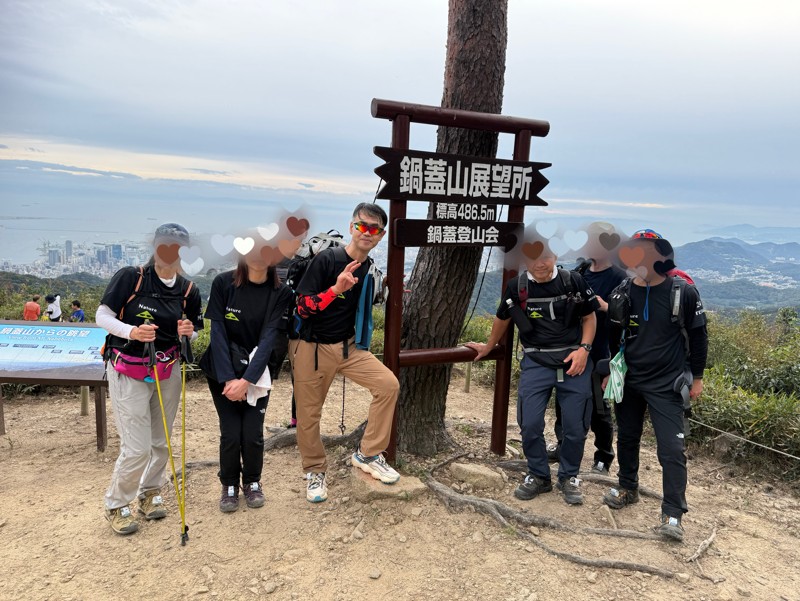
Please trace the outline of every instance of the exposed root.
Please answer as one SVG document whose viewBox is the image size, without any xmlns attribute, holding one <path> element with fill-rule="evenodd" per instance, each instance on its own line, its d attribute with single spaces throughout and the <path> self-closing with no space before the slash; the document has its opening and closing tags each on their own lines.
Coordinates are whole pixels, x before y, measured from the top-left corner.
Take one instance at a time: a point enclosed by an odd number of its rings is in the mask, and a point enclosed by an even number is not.
<svg viewBox="0 0 800 601">
<path fill-rule="evenodd" d="M 714 527 L 711 534 L 708 538 L 701 542 L 698 548 L 693 555 L 686 559 L 686 562 L 692 562 L 697 560 L 710 546 L 716 537 L 717 531 L 716 527 Z"/>
<path fill-rule="evenodd" d="M 711 581 L 715 585 L 725 581 L 727 579 L 724 577 L 713 577 L 705 574 L 699 561 L 695 559 L 694 563 L 697 567 L 701 578 Z"/>
<path fill-rule="evenodd" d="M 366 420 L 350 433 L 345 435 L 322 435 L 322 441 L 325 446 L 338 446 L 351 447 L 355 448 L 362 437 L 366 426 Z M 265 453 L 276 449 L 289 447 L 297 444 L 296 433 L 296 429 L 292 428 L 271 436 L 265 439 L 264 448 Z"/>
<path fill-rule="evenodd" d="M 433 476 L 433 472 L 464 455 L 461 454 L 446 460 L 430 469 L 426 474 L 426 484 L 439 499 L 450 508 L 470 508 L 478 512 L 491 517 L 503 527 L 508 527 L 514 524 L 521 526 L 539 526 L 567 532 L 652 540 L 661 540 L 657 535 L 641 533 L 625 530 L 589 529 L 576 529 L 551 518 L 520 512 L 498 501 L 459 493 L 440 482 Z M 561 559 L 581 565 L 598 568 L 607 568 L 642 572 L 669 578 L 675 577 L 672 571 L 648 565 L 609 559 L 593 559 L 555 550 L 526 530 L 515 528 L 516 535 L 532 543 L 547 553 Z"/>
</svg>

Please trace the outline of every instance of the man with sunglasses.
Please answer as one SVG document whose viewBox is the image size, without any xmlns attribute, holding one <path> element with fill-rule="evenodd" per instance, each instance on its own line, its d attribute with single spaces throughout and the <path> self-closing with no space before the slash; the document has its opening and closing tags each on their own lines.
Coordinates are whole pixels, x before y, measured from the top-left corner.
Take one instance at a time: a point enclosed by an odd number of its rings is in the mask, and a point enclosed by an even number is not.
<svg viewBox="0 0 800 601">
<path fill-rule="evenodd" d="M 399 382 L 392 372 L 369 351 L 369 336 L 371 332 L 371 314 L 375 283 L 370 273 L 371 259 L 368 254 L 383 239 L 388 218 L 382 208 L 373 203 L 361 203 L 354 210 L 350 227 L 351 241 L 344 247 L 331 247 L 315 255 L 297 288 L 297 312 L 301 319 L 299 339 L 290 342 L 290 354 L 294 376 L 294 390 L 297 408 L 297 441 L 307 482 L 307 501 L 320 502 L 327 500 L 327 460 L 320 434 L 320 419 L 325 398 L 335 375 L 339 373 L 371 391 L 373 397 L 369 410 L 367 426 L 359 447 L 352 457 L 352 464 L 385 484 L 394 484 L 401 477 L 385 460 L 382 454 L 388 445 L 395 406 L 399 391 Z"/>
</svg>

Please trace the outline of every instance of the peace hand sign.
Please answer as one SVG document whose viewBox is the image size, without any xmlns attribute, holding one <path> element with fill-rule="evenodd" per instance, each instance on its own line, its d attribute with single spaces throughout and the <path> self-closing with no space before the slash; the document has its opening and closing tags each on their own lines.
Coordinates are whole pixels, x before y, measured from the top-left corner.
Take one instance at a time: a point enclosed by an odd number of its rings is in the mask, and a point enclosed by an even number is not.
<svg viewBox="0 0 800 601">
<path fill-rule="evenodd" d="M 336 284 L 330 288 L 337 295 L 341 294 L 354 287 L 358 282 L 359 278 L 352 274 L 361 266 L 361 262 L 355 261 L 351 261 L 338 276 Z"/>
</svg>

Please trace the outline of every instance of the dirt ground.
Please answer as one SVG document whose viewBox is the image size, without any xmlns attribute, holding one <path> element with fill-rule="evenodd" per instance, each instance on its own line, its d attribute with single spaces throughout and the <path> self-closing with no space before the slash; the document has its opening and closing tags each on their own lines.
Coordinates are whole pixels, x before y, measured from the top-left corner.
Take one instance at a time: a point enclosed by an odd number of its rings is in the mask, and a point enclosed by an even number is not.
<svg viewBox="0 0 800 601">
<path fill-rule="evenodd" d="M 293 446 L 266 454 L 263 481 L 268 502 L 264 508 L 222 515 L 217 508 L 220 488 L 213 465 L 188 469 L 187 508 L 190 542 L 179 545 L 180 521 L 172 488 L 164 491 L 171 514 L 163 520 L 141 524 L 139 532 L 126 538 L 113 534 L 103 516 L 103 497 L 119 447 L 109 402 L 109 448 L 103 454 L 96 451 L 93 407 L 81 418 L 78 390 L 57 395 L 6 399 L 6 435 L 0 438 L 0 599 L 238 599 L 358 600 L 362 599 L 503 600 L 751 599 L 800 601 L 800 500 L 784 485 L 732 466 L 694 457 L 690 460 L 688 497 L 691 511 L 685 518 L 686 540 L 682 544 L 563 533 L 542 528 L 537 539 L 557 550 L 587 556 L 644 563 L 682 574 L 670 579 L 625 570 L 588 568 L 551 556 L 488 517 L 469 511 L 452 512 L 430 493 L 409 499 L 359 500 L 345 448 L 333 449 L 328 502 L 314 505 L 305 502 L 298 450 Z M 498 458 L 488 452 L 492 391 L 475 386 L 465 395 L 463 380 L 453 379 L 447 417 L 455 440 L 473 455 L 464 460 L 491 466 Z M 522 474 L 510 471 L 503 490 L 473 494 L 496 497 L 514 508 L 552 517 L 578 528 L 611 526 L 601 500 L 606 485 L 584 483 L 585 505 L 571 508 L 554 492 L 529 502 L 516 501 L 511 494 Z M 188 392 L 187 461 L 215 461 L 218 447 L 218 419 L 203 382 L 194 380 Z M 618 527 L 648 533 L 659 516 L 659 502 L 645 497 L 639 504 L 614 514 Z M 267 413 L 267 425 L 276 432 L 289 418 L 289 388 L 283 380 L 274 389 Z M 347 426 L 352 430 L 366 415 L 368 395 L 348 383 Z M 641 483 L 660 491 L 660 470 L 651 441 L 642 450 Z M 341 382 L 335 382 L 326 406 L 323 430 L 337 435 L 341 408 Z M 716 538 L 697 564 L 685 562 L 716 527 Z M 408 478 L 419 472 L 420 462 L 405 456 L 402 473 Z M 584 467 L 588 470 L 592 449 L 590 433 Z M 180 445 L 179 415 L 172 443 Z M 509 438 L 517 437 L 514 422 L 509 427 Z M 444 468 L 440 480 L 453 484 Z"/>
</svg>

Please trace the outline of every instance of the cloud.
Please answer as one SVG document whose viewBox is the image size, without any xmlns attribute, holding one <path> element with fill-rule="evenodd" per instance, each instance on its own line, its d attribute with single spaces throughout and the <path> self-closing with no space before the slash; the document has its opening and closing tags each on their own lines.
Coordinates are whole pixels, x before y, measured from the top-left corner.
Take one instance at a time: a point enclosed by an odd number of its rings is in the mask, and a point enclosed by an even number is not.
<svg viewBox="0 0 800 601">
<path fill-rule="evenodd" d="M 315 186 L 315 184 L 302 182 L 298 182 L 298 185 L 304 188 L 309 189 L 314 188 Z"/>
<path fill-rule="evenodd" d="M 207 169 L 195 168 L 184 168 L 185 172 L 186 171 L 208 175 L 231 176 L 232 172 L 227 171 Z"/>
<path fill-rule="evenodd" d="M 31 152 L 38 153 L 45 153 L 45 151 L 34 147 L 30 147 L 26 148 L 26 150 Z"/>
<path fill-rule="evenodd" d="M 8 146 L 4 144 L 0 144 L 0 149 L 6 149 L 10 148 Z"/>
</svg>

